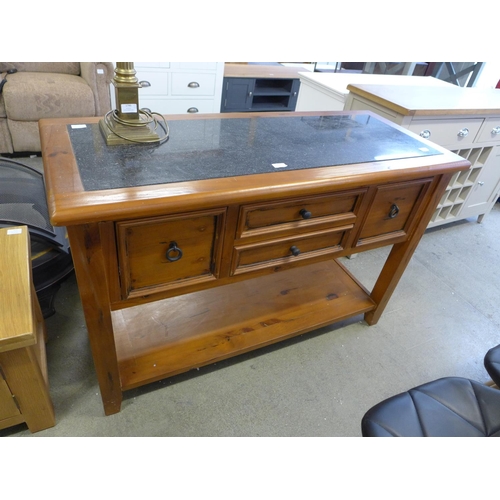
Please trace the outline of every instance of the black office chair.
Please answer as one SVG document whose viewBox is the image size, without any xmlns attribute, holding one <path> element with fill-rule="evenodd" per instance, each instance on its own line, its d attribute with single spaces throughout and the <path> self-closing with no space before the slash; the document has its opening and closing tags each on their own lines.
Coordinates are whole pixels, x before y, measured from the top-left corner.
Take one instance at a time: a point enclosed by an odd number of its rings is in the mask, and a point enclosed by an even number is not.
<svg viewBox="0 0 500 500">
<path fill-rule="evenodd" d="M 379 403 L 366 412 L 361 423 L 363 437 L 491 437 L 500 436 L 500 390 L 468 379 L 457 377 L 446 377 L 416 387 L 406 392 L 394 396 Z M 500 388 L 500 344 L 488 351 L 484 360 L 485 368 L 495 384 Z"/>
</svg>

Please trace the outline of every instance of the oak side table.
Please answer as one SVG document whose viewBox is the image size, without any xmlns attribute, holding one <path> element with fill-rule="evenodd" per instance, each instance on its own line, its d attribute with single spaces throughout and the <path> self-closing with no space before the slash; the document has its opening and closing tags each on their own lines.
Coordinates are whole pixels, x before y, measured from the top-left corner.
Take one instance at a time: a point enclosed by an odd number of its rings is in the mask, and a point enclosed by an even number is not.
<svg viewBox="0 0 500 500">
<path fill-rule="evenodd" d="M 0 228 L 0 414 L 0 428 L 2 429 L 25 422 L 32 433 L 55 426 L 55 415 L 49 392 L 45 348 L 45 327 L 41 311 L 32 281 L 29 239 L 27 226 Z"/>
</svg>

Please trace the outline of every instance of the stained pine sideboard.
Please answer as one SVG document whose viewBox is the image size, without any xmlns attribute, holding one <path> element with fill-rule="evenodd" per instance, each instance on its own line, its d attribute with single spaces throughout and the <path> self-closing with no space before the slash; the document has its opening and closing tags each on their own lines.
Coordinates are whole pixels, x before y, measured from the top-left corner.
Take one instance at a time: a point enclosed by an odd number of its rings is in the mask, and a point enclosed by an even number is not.
<svg viewBox="0 0 500 500">
<path fill-rule="evenodd" d="M 119 413 L 124 391 L 255 349 L 360 314 L 370 326 L 378 321 L 423 234 L 433 212 L 453 174 L 471 167 L 468 161 L 439 146 L 431 147 L 416 135 L 369 112 L 306 113 L 229 114 L 169 116 L 170 140 L 159 147 L 143 145 L 106 146 L 99 132 L 98 119 L 41 120 L 40 125 L 48 205 L 52 223 L 67 228 L 105 414 Z M 387 245 L 393 246 L 371 292 L 339 262 L 340 257 Z"/>
</svg>

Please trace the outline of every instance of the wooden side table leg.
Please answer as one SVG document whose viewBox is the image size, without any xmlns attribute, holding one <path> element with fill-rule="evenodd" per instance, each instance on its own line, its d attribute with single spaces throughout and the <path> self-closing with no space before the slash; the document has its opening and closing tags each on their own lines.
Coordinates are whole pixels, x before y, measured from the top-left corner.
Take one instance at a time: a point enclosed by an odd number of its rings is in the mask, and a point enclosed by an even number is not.
<svg viewBox="0 0 500 500">
<path fill-rule="evenodd" d="M 364 315 L 364 319 L 370 325 L 376 324 L 380 318 L 396 287 L 415 251 L 421 238 L 423 235 L 434 211 L 451 178 L 451 175 L 443 175 L 434 184 L 429 195 L 431 198 L 426 210 L 420 217 L 420 221 L 412 233 L 405 242 L 394 245 L 387 259 L 371 293 L 371 297 L 377 305 L 374 309 Z"/>
<path fill-rule="evenodd" d="M 0 365 L 7 381 L 10 389 L 16 400 L 25 421 L 30 431 L 35 432 L 55 426 L 55 414 L 48 387 L 39 365 L 34 346 L 29 347 L 12 350 L 4 353 L 0 353 Z"/>
<path fill-rule="evenodd" d="M 120 412 L 122 395 L 109 300 L 105 261 L 101 244 L 99 224 L 80 225 L 67 228 L 79 291 L 83 307 L 93 358 L 101 393 L 105 414 L 109 415 Z"/>
</svg>

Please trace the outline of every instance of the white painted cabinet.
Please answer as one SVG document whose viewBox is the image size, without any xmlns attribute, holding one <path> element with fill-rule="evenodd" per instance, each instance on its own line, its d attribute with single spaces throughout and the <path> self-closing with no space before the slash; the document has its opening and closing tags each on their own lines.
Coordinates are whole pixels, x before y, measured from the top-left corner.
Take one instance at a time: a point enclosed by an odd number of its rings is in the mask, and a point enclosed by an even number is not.
<svg viewBox="0 0 500 500">
<path fill-rule="evenodd" d="M 453 176 L 432 217 L 429 227 L 436 226 L 466 218 L 477 217 L 479 223 L 488 214 L 500 195 L 500 90 L 494 89 L 464 88 L 451 85 L 451 88 L 432 88 L 373 85 L 349 85 L 349 93 L 345 106 L 345 110 L 370 110 L 408 129 L 421 137 L 447 148 L 470 161 L 471 165 L 470 169 Z"/>
<path fill-rule="evenodd" d="M 391 75 L 350 73 L 337 73 L 305 72 L 299 73 L 300 81 L 300 88 L 295 111 L 340 111 L 344 110 L 345 103 L 349 92 L 347 88 L 349 84 L 377 84 L 400 85 L 444 86 L 448 87 L 452 85 L 436 78 L 417 76 Z"/>
<path fill-rule="evenodd" d="M 137 80 L 149 82 L 150 86 L 141 88 L 139 92 L 140 106 L 162 114 L 210 113 L 216 113 L 220 112 L 224 66 L 224 62 L 134 62 Z"/>
</svg>

